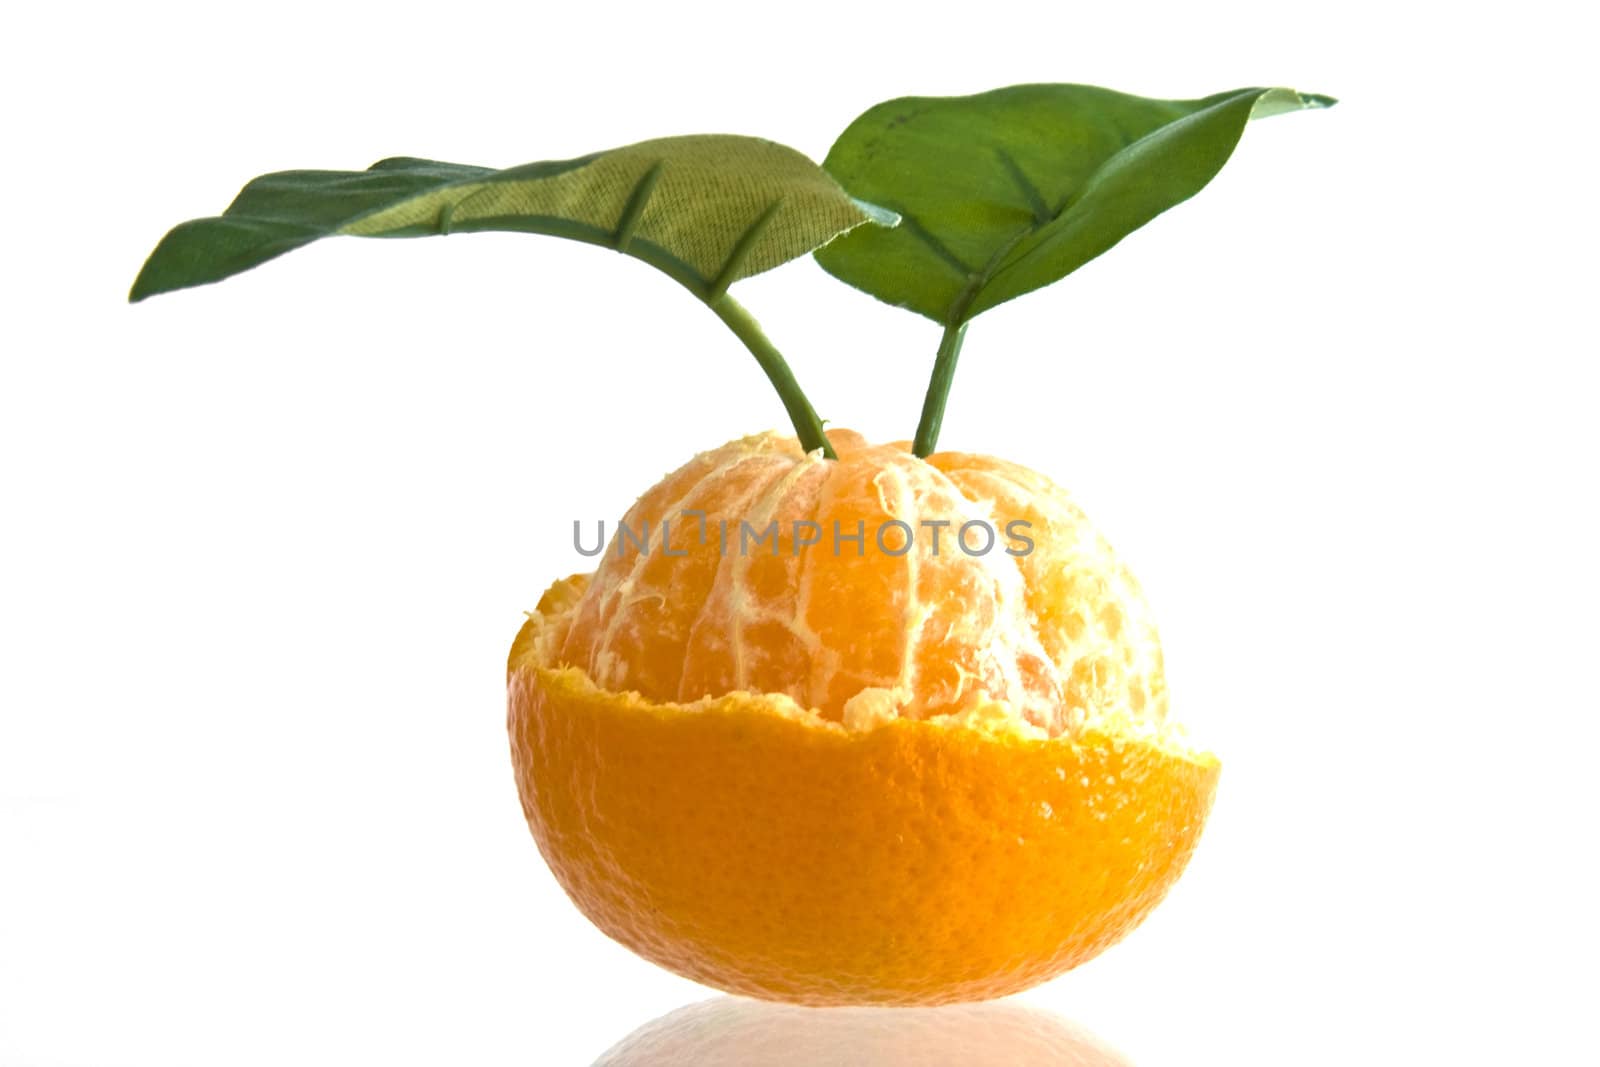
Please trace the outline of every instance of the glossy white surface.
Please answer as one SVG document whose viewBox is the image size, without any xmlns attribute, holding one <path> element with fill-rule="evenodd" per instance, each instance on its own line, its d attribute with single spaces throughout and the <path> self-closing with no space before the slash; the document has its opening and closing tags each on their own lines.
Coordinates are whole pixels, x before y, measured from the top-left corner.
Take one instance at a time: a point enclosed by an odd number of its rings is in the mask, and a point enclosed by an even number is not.
<svg viewBox="0 0 1600 1067">
<path fill-rule="evenodd" d="M 854 1008 L 814 1009 L 731 998 L 720 998 L 692 1004 L 645 1024 L 599 1056 L 595 1067 L 736 1067 L 755 1063 L 776 1067 L 806 1067 L 821 1063 L 864 1063 L 910 1067 L 1129 1067 L 1129 1060 L 1076 1024 L 1014 1000 L 936 1008 L 884 1009 Z"/>
</svg>

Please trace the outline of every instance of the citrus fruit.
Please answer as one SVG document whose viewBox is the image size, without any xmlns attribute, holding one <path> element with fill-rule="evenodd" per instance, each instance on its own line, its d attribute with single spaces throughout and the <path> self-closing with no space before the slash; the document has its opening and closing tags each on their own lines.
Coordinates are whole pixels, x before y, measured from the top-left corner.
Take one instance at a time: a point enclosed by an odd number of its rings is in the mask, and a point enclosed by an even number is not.
<svg viewBox="0 0 1600 1067">
<path fill-rule="evenodd" d="M 695 457 L 644 494 L 624 518 L 595 572 L 555 582 L 514 640 L 508 667 L 508 725 L 521 804 L 540 850 L 573 902 L 604 932 L 667 969 L 725 991 L 814 1005 L 943 1003 L 994 998 L 1037 984 L 1095 955 L 1131 930 L 1161 899 L 1187 863 L 1209 809 L 1220 767 L 1169 721 L 1159 639 L 1138 584 L 1067 494 L 1043 476 L 1005 460 L 948 451 L 917 459 L 904 444 L 875 445 L 836 429 L 833 461 L 772 433 L 741 439 Z"/>
</svg>

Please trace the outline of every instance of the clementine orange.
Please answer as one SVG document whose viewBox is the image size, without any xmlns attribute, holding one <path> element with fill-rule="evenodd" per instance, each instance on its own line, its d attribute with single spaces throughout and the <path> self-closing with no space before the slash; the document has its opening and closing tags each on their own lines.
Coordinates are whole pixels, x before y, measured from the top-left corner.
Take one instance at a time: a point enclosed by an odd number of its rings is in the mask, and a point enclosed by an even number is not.
<svg viewBox="0 0 1600 1067">
<path fill-rule="evenodd" d="M 608 935 L 668 969 L 726 991 L 809 1004 L 935 1004 L 1001 996 L 1036 984 L 1090 958 L 1131 930 L 1165 894 L 1189 859 L 1212 801 L 1220 766 L 1171 724 L 1157 632 L 1138 584 L 1067 494 L 1041 475 L 1003 460 L 954 452 L 917 458 L 902 444 L 872 446 L 848 431 L 830 431 L 837 461 L 773 434 L 744 438 L 696 457 L 644 494 L 628 513 L 594 574 L 556 582 L 516 637 L 508 666 L 508 723 L 522 808 L 545 859 L 576 905 Z"/>
</svg>

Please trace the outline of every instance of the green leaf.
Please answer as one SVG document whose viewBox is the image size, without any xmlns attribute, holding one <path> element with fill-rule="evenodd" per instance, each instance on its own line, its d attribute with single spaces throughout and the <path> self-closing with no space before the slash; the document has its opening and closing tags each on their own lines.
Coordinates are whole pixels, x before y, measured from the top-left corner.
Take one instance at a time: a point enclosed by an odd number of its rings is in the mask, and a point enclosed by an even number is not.
<svg viewBox="0 0 1600 1067">
<path fill-rule="evenodd" d="M 801 256 L 866 221 L 885 221 L 884 213 L 851 199 L 820 167 L 795 150 L 753 137 L 701 135 L 653 140 L 568 161 L 534 163 L 502 170 L 408 158 L 384 159 L 365 172 L 291 171 L 266 175 L 250 182 L 221 216 L 184 222 L 166 235 L 144 265 L 130 292 L 130 300 L 221 280 L 323 237 L 345 234 L 374 237 L 414 237 L 458 232 L 505 231 L 547 234 L 615 248 L 663 270 L 710 303 L 732 283 Z"/>
<path fill-rule="evenodd" d="M 954 328 L 987 309 L 1058 280 L 1112 247 L 1123 237 L 1202 189 L 1229 158 L 1249 118 L 1334 104 L 1331 98 L 1278 89 L 1243 89 L 1191 101 L 1153 100 L 1081 85 L 1023 85 L 966 97 L 897 99 L 875 106 L 853 122 L 831 148 L 823 166 L 853 195 L 897 212 L 903 221 L 895 230 L 866 227 L 822 248 L 815 257 L 833 275 L 877 297 Z"/>
</svg>

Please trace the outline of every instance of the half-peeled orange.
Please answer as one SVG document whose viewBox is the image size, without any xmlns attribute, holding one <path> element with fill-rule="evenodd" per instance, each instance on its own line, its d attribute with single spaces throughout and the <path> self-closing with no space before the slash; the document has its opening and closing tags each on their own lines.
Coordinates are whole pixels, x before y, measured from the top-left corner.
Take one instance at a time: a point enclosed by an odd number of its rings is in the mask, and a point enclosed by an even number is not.
<svg viewBox="0 0 1600 1067">
<path fill-rule="evenodd" d="M 576 905 L 608 935 L 670 970 L 726 991 L 811 1004 L 930 1004 L 997 997 L 1039 983 L 1091 957 L 1135 927 L 1185 868 L 1210 806 L 1220 767 L 1170 724 L 1157 632 L 1137 583 L 1069 497 L 1043 476 L 1004 460 L 952 452 L 917 459 L 902 445 L 871 446 L 847 431 L 832 431 L 836 461 L 772 434 L 742 439 L 696 457 L 646 493 L 628 513 L 595 573 L 555 583 L 517 636 L 509 661 L 509 728 L 521 803 L 543 856 Z"/>
</svg>

